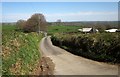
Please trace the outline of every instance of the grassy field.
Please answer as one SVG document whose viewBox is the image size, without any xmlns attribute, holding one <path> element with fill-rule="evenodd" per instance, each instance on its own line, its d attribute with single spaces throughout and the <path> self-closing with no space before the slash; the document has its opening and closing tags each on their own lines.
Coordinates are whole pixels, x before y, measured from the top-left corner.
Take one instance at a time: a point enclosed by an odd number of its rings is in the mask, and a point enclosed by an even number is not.
<svg viewBox="0 0 120 77">
<path fill-rule="evenodd" d="M 36 66 L 39 64 L 40 58 L 39 46 L 38 46 L 40 41 L 42 37 L 42 35 L 38 35 L 37 33 L 26 33 L 15 31 L 16 27 L 14 26 L 10 26 L 12 25 L 4 26 L 3 24 L 2 29 L 2 52 L 3 50 L 2 55 L 2 74 L 5 75 L 28 75 L 34 72 L 37 68 Z"/>
<path fill-rule="evenodd" d="M 48 34 L 61 33 L 69 33 L 78 32 L 78 29 L 83 28 L 80 26 L 48 26 Z"/>
<path fill-rule="evenodd" d="M 115 63 L 120 63 L 120 57 L 119 59 L 120 54 L 120 50 L 119 52 L 120 46 L 120 37 L 119 39 L 120 34 L 118 33 L 100 33 L 84 34 L 77 31 L 77 30 L 82 27 L 80 26 L 50 26 L 48 32 L 49 33 L 53 36 L 51 37 L 53 44 L 60 47 L 65 49 L 70 52 L 76 55 L 82 56 L 88 58 L 99 61 Z"/>
</svg>

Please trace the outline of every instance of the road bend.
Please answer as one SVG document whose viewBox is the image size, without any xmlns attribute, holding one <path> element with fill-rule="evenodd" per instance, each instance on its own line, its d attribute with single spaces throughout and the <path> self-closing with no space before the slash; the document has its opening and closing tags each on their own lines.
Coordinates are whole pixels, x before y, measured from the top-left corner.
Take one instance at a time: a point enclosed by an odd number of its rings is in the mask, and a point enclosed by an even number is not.
<svg viewBox="0 0 120 77">
<path fill-rule="evenodd" d="M 50 36 L 46 36 L 48 37 L 44 37 L 41 41 L 40 46 L 40 48 L 43 54 L 44 55 L 50 58 L 51 58 L 55 65 L 54 75 L 118 75 L 118 66 L 116 65 L 112 65 L 101 62 L 99 62 L 88 59 L 78 56 L 74 55 L 70 53 L 65 50 L 53 45 L 51 41 Z"/>
</svg>

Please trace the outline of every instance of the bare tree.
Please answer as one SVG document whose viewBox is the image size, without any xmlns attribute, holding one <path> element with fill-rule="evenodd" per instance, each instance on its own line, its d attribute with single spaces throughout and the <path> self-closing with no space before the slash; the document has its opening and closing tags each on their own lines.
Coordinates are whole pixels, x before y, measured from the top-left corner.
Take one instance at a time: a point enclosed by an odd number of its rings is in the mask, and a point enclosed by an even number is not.
<svg viewBox="0 0 120 77">
<path fill-rule="evenodd" d="M 36 32 L 43 31 L 47 31 L 47 24 L 45 18 L 43 14 L 35 14 L 31 16 L 32 17 L 28 19 L 26 23 L 25 30 L 29 32 L 32 31 L 38 31 Z"/>
<path fill-rule="evenodd" d="M 25 22 L 27 21 L 23 20 L 18 20 L 16 24 L 18 29 L 23 30 L 24 26 L 25 28 Z"/>
</svg>

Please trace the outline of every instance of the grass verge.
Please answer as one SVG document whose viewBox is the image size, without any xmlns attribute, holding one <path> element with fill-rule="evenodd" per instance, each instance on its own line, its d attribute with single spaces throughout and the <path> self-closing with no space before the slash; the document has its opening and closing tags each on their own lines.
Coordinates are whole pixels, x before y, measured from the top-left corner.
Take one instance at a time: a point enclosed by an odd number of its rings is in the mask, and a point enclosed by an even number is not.
<svg viewBox="0 0 120 77">
<path fill-rule="evenodd" d="M 37 33 L 27 33 L 19 32 L 15 31 L 15 26 L 9 26 L 11 25 L 5 26 L 3 24 L 2 33 L 2 74 L 5 75 L 28 75 L 32 73 L 36 68 L 37 70 L 37 67 L 36 67 L 40 60 L 40 56 L 41 56 L 40 54 L 38 45 L 42 37 L 42 35 L 38 35 Z"/>
</svg>

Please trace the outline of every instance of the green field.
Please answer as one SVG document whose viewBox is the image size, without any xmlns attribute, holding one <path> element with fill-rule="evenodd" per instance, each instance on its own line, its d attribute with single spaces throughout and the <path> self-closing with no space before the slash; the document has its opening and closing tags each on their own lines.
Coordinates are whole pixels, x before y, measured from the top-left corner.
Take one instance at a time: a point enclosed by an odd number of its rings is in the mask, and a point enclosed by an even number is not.
<svg viewBox="0 0 120 77">
<path fill-rule="evenodd" d="M 48 34 L 61 33 L 75 33 L 79 31 L 77 30 L 83 27 L 79 26 L 48 26 Z"/>
<path fill-rule="evenodd" d="M 38 35 L 38 34 L 33 32 L 31 33 L 25 33 L 17 31 L 16 32 L 16 27 L 14 26 L 8 25 L 4 26 L 3 24 L 2 29 L 2 52 L 3 50 L 2 55 L 2 74 L 5 75 L 28 75 L 33 73 L 37 68 L 36 66 L 39 64 L 41 54 L 40 56 L 39 46 L 39 43 L 42 37 L 42 35 Z"/>
</svg>

